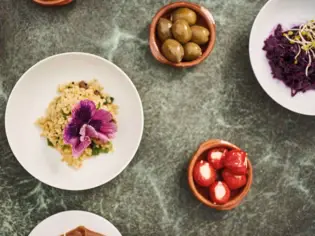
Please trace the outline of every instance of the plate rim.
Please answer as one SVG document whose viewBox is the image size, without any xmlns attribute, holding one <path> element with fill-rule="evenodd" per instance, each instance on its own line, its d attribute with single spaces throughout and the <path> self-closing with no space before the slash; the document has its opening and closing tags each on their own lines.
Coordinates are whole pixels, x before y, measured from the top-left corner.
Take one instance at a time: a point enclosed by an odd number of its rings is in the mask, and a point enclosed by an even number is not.
<svg viewBox="0 0 315 236">
<path fill-rule="evenodd" d="M 94 217 L 103 218 L 101 219 L 110 224 L 118 231 L 120 235 L 122 235 L 120 231 L 118 230 L 116 226 L 104 217 L 92 212 L 81 210 L 66 210 L 64 211 L 58 212 L 54 214 L 49 216 L 42 220 L 34 227 L 32 229 L 28 235 L 31 236 L 37 228 L 38 227 L 43 223 L 53 217 L 57 217 L 66 213 L 78 213 L 82 214 L 91 215 Z"/>
<path fill-rule="evenodd" d="M 43 59 L 38 61 L 24 72 L 17 81 L 14 86 L 10 93 L 5 109 L 5 116 L 4 120 L 5 132 L 9 146 L 13 155 L 26 172 L 39 181 L 51 187 L 63 190 L 72 191 L 82 191 L 96 188 L 108 183 L 114 179 L 122 173 L 132 161 L 136 154 L 139 149 L 142 140 L 144 129 L 144 114 L 142 101 L 139 93 L 136 87 L 132 81 L 126 73 L 122 69 L 112 62 L 100 56 L 94 54 L 83 52 L 64 52 L 66 53 L 61 53 L 49 56 Z M 9 123 L 8 118 L 8 109 L 11 104 L 12 100 L 12 95 L 15 91 L 21 82 L 25 77 L 25 75 L 35 68 L 37 66 L 49 60 L 53 59 L 57 57 L 67 56 L 68 55 L 73 55 L 93 57 L 108 63 L 116 69 L 125 76 L 135 92 L 140 105 L 141 119 L 141 126 L 140 135 L 137 141 L 137 145 L 135 149 L 132 154 L 132 156 L 129 161 L 126 162 L 114 176 L 105 181 L 101 181 L 97 184 L 94 184 L 88 187 L 65 187 L 59 186 L 53 183 L 48 183 L 48 181 L 39 179 L 38 177 L 28 171 L 25 167 L 20 161 L 16 154 L 12 148 L 10 139 L 8 133 L 8 127 L 7 129 Z"/>
<path fill-rule="evenodd" d="M 253 65 L 252 47 L 253 35 L 253 30 L 259 18 L 263 11 L 265 11 L 268 6 L 273 2 L 277 1 L 279 0 L 268 0 L 264 5 L 259 11 L 256 16 L 251 28 L 249 39 L 248 52 L 249 50 L 249 56 L 251 67 L 256 79 L 263 90 L 272 100 L 282 107 L 296 114 L 299 114 L 309 116 L 315 116 L 315 112 L 307 112 L 299 111 L 290 107 L 286 106 L 282 104 L 273 96 L 271 94 L 262 84 L 260 80 L 258 78 L 257 73 L 254 66 Z"/>
</svg>

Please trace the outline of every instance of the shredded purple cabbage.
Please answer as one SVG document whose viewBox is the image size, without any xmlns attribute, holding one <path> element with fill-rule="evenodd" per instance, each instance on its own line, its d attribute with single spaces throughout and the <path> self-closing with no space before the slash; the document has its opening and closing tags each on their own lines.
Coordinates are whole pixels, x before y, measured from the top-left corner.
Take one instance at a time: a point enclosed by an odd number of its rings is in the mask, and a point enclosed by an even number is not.
<svg viewBox="0 0 315 236">
<path fill-rule="evenodd" d="M 295 62 L 295 57 L 299 50 L 298 45 L 294 44 L 291 44 L 287 38 L 282 35 L 288 31 L 284 32 L 280 23 L 275 30 L 274 34 L 269 36 L 265 41 L 264 45 L 263 50 L 266 51 L 266 56 L 268 60 L 272 70 L 272 74 L 274 78 L 283 81 L 287 86 L 291 88 L 291 97 L 295 96 L 298 92 L 305 92 L 311 89 L 315 89 L 315 61 L 313 61 L 311 66 L 309 70 L 308 76 L 306 76 L 305 70 L 309 62 L 309 59 L 305 51 L 302 50 L 301 54 L 298 58 L 296 65 Z"/>
</svg>

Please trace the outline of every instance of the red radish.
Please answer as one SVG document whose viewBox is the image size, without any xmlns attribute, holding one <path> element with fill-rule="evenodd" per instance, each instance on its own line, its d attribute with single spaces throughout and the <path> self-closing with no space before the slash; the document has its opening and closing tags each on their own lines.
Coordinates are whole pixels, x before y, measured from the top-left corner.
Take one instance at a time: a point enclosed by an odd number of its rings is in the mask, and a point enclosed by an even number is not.
<svg viewBox="0 0 315 236">
<path fill-rule="evenodd" d="M 225 167 L 231 171 L 233 173 L 239 175 L 243 175 L 247 173 L 247 153 L 243 151 L 239 150 L 232 150 L 228 152 L 227 152 L 226 156 L 224 159 L 224 167 Z"/>
<path fill-rule="evenodd" d="M 222 173 L 222 175 L 223 179 L 228 186 L 231 190 L 235 190 L 240 188 L 244 186 L 246 184 L 247 180 L 247 179 L 246 175 L 236 175 L 232 173 L 229 169 L 224 169 Z"/>
<path fill-rule="evenodd" d="M 219 148 L 217 149 L 213 149 L 208 152 L 208 161 L 215 169 L 219 169 L 223 168 L 223 161 L 225 157 L 228 150 L 224 148 Z"/>
<path fill-rule="evenodd" d="M 215 183 L 210 186 L 210 199 L 216 204 L 217 204 L 221 205 L 226 203 L 229 201 L 231 192 L 227 185 L 222 181 L 216 181 Z"/>
<path fill-rule="evenodd" d="M 195 182 L 199 185 L 203 187 L 209 187 L 216 179 L 216 174 L 215 169 L 206 161 L 202 160 L 198 162 L 197 162 L 195 166 L 193 171 L 193 175 Z"/>
</svg>

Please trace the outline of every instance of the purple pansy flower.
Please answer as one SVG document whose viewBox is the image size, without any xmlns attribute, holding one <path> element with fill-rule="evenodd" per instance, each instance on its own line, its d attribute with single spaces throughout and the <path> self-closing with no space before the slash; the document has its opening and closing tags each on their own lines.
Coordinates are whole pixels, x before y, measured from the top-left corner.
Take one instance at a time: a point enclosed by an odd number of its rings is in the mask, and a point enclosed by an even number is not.
<svg viewBox="0 0 315 236">
<path fill-rule="evenodd" d="M 117 126 L 113 120 L 112 114 L 105 110 L 101 109 L 97 110 L 94 102 L 89 100 L 82 100 L 76 105 L 72 111 L 72 117 L 70 121 L 66 127 L 64 131 L 64 142 L 72 146 L 72 155 L 78 158 L 91 143 L 93 139 L 100 141 L 104 144 L 114 137 L 117 130 Z"/>
</svg>

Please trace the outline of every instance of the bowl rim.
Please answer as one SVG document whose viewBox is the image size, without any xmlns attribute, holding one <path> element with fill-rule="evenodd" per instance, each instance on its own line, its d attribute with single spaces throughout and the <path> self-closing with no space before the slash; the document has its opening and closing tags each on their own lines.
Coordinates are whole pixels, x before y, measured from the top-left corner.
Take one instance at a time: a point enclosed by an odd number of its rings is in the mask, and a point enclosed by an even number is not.
<svg viewBox="0 0 315 236">
<path fill-rule="evenodd" d="M 36 3 L 44 6 L 52 6 L 56 5 L 63 4 L 63 2 L 65 2 L 68 0 L 32 0 Z"/>
<path fill-rule="evenodd" d="M 247 177 L 247 182 L 241 193 L 236 197 L 232 200 L 229 201 L 225 204 L 221 205 L 215 204 L 200 194 L 196 187 L 196 185 L 193 179 L 193 170 L 196 162 L 200 155 L 206 151 L 218 147 L 225 147 L 234 149 L 241 150 L 238 146 L 226 141 L 218 139 L 210 139 L 210 140 L 203 142 L 199 147 L 191 159 L 189 164 L 188 171 L 188 180 L 189 186 L 192 192 L 197 199 L 209 207 L 219 210 L 230 210 L 234 208 L 240 204 L 243 199 L 247 194 L 252 184 L 253 178 L 253 172 L 251 162 L 247 157 L 248 171 Z"/>
<path fill-rule="evenodd" d="M 213 16 L 208 9 L 202 6 L 197 4 L 184 1 L 179 1 L 181 2 L 176 2 L 168 4 L 159 9 L 153 18 L 150 25 L 149 36 L 149 44 L 152 55 L 160 62 L 175 67 L 183 68 L 190 67 L 197 65 L 203 61 L 209 56 L 213 49 L 215 45 L 216 37 L 216 27 L 215 22 Z M 210 38 L 207 49 L 203 52 L 202 56 L 197 59 L 192 61 L 186 62 L 175 63 L 168 60 L 163 56 L 156 42 L 157 41 L 156 36 L 156 27 L 159 19 L 167 12 L 171 10 L 176 10 L 174 9 L 184 7 L 189 8 L 193 10 L 204 19 L 210 32 Z"/>
</svg>

